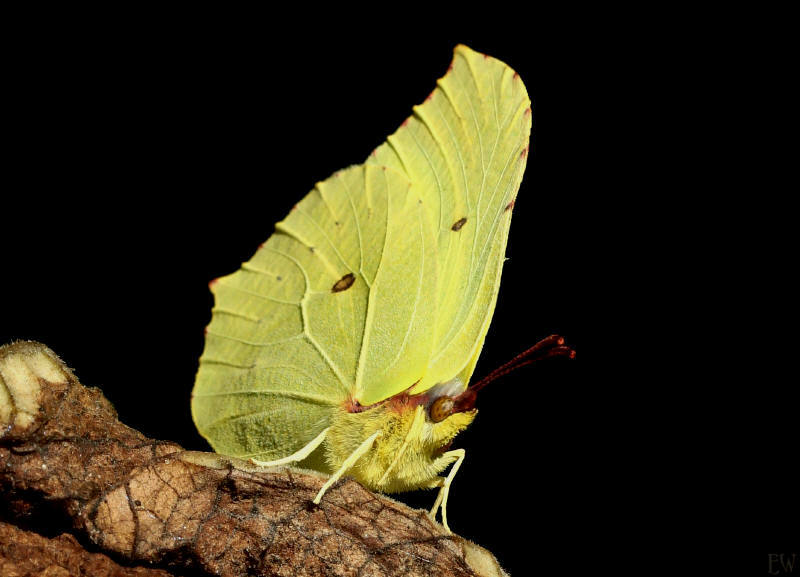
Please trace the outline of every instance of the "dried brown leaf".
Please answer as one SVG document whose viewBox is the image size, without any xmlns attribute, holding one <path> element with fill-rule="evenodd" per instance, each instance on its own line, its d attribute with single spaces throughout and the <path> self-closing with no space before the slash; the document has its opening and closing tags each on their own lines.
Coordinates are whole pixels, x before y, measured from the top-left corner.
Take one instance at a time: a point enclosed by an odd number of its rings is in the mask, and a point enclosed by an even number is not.
<svg viewBox="0 0 800 577">
<path fill-rule="evenodd" d="M 118 564 L 107 556 L 100 553 L 89 553 L 71 534 L 63 534 L 53 538 L 48 538 L 31 531 L 26 531 L 8 523 L 0 522 L 0 574 L 4 577 L 22 577 L 32 575 L 52 577 L 70 577 L 76 575 L 90 575 L 94 577 L 170 577 L 170 573 L 164 570 L 141 567 L 125 567 Z"/>
<path fill-rule="evenodd" d="M 0 490 L 5 516 L 33 526 L 60 524 L 101 551 L 127 563 L 155 565 L 179 572 L 190 570 L 215 575 L 451 576 L 504 575 L 489 552 L 445 531 L 422 512 L 368 491 L 351 479 L 335 485 L 317 507 L 310 502 L 326 479 L 315 472 L 286 468 L 259 471 L 246 463 L 209 453 L 187 452 L 174 443 L 152 440 L 119 422 L 113 408 L 97 389 L 84 388 L 54 353 L 39 343 L 19 342 L 0 348 Z"/>
</svg>

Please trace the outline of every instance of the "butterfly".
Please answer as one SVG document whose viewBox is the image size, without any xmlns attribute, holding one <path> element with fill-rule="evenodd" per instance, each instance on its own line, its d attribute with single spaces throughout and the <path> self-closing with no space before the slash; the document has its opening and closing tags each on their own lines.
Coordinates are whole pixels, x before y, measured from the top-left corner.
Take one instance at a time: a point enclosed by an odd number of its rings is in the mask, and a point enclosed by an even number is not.
<svg viewBox="0 0 800 577">
<path fill-rule="evenodd" d="M 237 272 L 210 282 L 215 301 L 192 397 L 192 414 L 199 431 L 217 452 L 269 467 L 294 463 L 331 475 L 314 500 L 318 504 L 327 490 L 345 474 L 371 489 L 389 493 L 424 488 L 440 488 L 430 516 L 441 508 L 443 526 L 449 531 L 446 509 L 450 485 L 465 456 L 465 449 L 449 449 L 454 437 L 475 419 L 475 387 L 468 387 L 495 308 L 513 208 L 528 156 L 532 105 L 521 78 L 505 63 L 459 44 L 447 72 L 427 98 L 365 162 L 340 171 L 315 186 L 275 228 L 275 232 Z M 526 355 L 564 353 L 563 341 L 552 339 Z"/>
</svg>

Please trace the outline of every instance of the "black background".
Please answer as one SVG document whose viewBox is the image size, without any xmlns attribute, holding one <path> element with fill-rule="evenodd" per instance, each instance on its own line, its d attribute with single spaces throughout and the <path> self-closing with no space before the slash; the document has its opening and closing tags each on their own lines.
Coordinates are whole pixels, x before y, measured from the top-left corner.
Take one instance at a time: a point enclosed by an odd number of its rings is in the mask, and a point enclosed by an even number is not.
<svg viewBox="0 0 800 577">
<path fill-rule="evenodd" d="M 670 176 L 648 168 L 652 159 L 642 132 L 663 131 L 673 84 L 652 80 L 652 71 L 674 72 L 663 53 L 649 49 L 650 19 L 633 31 L 608 14 L 523 16 L 501 31 L 492 20 L 475 25 L 420 26 L 410 20 L 390 28 L 377 21 L 297 30 L 274 18 L 262 28 L 248 19 L 216 21 L 209 13 L 200 21 L 187 14 L 168 22 L 111 18 L 96 26 L 59 26 L 56 17 L 44 28 L 32 22 L 12 45 L 5 86 L 14 104 L 9 106 L 2 224 L 3 302 L 0 342 L 30 338 L 48 345 L 70 365 L 84 384 L 102 387 L 124 422 L 151 437 L 175 440 L 188 449 L 207 449 L 190 419 L 189 398 L 212 304 L 207 282 L 238 269 L 302 195 L 337 169 L 363 161 L 433 88 L 460 42 L 505 61 L 520 74 L 534 103 L 531 154 L 516 205 L 497 308 L 476 373 L 478 378 L 549 333 L 561 333 L 577 351 L 576 360 L 543 363 L 507 376 L 481 393 L 478 419 L 455 442 L 468 453 L 450 494 L 449 521 L 454 531 L 490 549 L 513 576 L 558 570 L 576 574 L 661 565 L 690 552 L 714 556 L 746 540 L 744 557 L 761 559 L 763 550 L 790 550 L 797 529 L 785 515 L 798 510 L 790 480 L 742 482 L 761 461 L 782 458 L 788 424 L 765 434 L 750 415 L 743 426 L 761 435 L 734 434 L 732 447 L 715 421 L 713 385 L 689 371 L 671 380 L 681 343 L 671 342 L 665 356 L 651 363 L 648 352 L 664 346 L 664 324 L 677 281 L 652 275 L 648 265 L 665 256 L 644 247 L 643 232 L 658 221 L 661 202 L 649 203 Z M 430 507 L 434 491 L 397 496 L 416 507 Z M 631 334 L 629 325 L 650 327 Z"/>
</svg>

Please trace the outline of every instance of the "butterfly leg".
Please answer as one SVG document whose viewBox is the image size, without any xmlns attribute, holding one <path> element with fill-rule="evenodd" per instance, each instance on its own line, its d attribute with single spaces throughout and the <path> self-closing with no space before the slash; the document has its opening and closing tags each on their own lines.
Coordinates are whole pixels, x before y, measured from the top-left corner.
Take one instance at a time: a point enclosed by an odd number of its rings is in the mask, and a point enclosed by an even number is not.
<svg viewBox="0 0 800 577">
<path fill-rule="evenodd" d="M 325 429 L 316 437 L 306 445 L 296 452 L 286 457 L 272 461 L 261 461 L 254 459 L 249 459 L 250 462 L 260 467 L 273 467 L 290 463 L 301 461 L 310 455 L 323 441 L 330 428 L 330 427 Z"/>
<path fill-rule="evenodd" d="M 355 463 L 359 458 L 369 451 L 376 439 L 382 434 L 382 430 L 378 430 L 360 444 L 358 448 L 350 455 L 346 459 L 338 470 L 330 477 L 317 494 L 313 501 L 315 504 L 319 504 L 325 492 L 345 474 Z"/>
<path fill-rule="evenodd" d="M 450 463 L 455 462 L 446 478 L 440 478 L 440 490 L 433 506 L 429 514 L 430 518 L 435 520 L 437 510 L 441 505 L 442 519 L 442 524 L 448 533 L 452 533 L 447 522 L 446 507 L 449 493 L 449 489 L 453 479 L 465 457 L 465 449 L 457 449 L 446 452 L 441 456 L 441 460 Z"/>
</svg>

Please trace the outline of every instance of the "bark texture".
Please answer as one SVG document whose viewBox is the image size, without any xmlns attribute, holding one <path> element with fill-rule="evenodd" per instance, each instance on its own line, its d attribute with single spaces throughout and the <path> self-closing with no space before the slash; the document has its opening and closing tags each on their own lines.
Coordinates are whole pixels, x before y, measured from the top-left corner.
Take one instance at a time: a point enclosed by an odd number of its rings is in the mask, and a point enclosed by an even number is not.
<svg viewBox="0 0 800 577">
<path fill-rule="evenodd" d="M 150 439 L 119 422 L 113 408 L 99 390 L 82 386 L 68 368 L 50 349 L 38 343 L 20 342 L 0 347 L 0 520 L 0 575 L 165 575 L 410 576 L 504 576 L 492 554 L 460 537 L 447 534 L 423 512 L 369 491 L 348 479 L 327 492 L 319 507 L 310 503 L 325 480 L 320 474 L 288 468 L 257 470 L 244 462 L 209 453 L 189 452 L 174 443 Z"/>
</svg>

